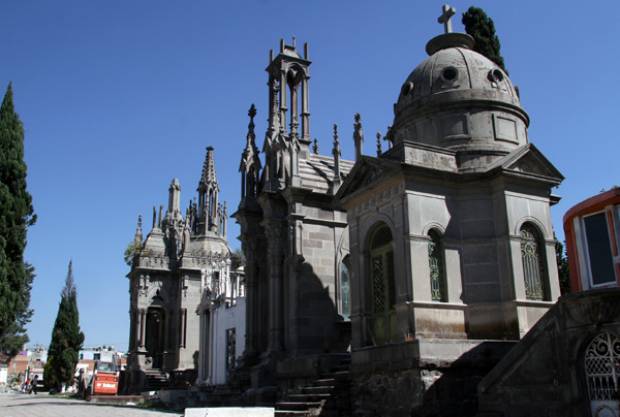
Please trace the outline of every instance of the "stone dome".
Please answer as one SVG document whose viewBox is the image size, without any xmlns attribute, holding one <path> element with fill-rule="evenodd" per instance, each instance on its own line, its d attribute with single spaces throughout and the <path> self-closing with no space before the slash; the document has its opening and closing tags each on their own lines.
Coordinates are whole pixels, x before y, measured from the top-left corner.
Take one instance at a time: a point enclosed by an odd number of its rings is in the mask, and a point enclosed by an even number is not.
<svg viewBox="0 0 620 417">
<path fill-rule="evenodd" d="M 472 154 L 503 155 L 527 143 L 528 114 L 521 107 L 518 93 L 507 74 L 494 63 L 482 55 L 470 49 L 473 45 L 473 40 L 469 35 L 458 33 L 448 33 L 433 38 L 426 46 L 430 56 L 417 66 L 404 82 L 397 102 L 394 107 L 395 117 L 391 133 L 395 142 L 412 141 Z"/>
</svg>

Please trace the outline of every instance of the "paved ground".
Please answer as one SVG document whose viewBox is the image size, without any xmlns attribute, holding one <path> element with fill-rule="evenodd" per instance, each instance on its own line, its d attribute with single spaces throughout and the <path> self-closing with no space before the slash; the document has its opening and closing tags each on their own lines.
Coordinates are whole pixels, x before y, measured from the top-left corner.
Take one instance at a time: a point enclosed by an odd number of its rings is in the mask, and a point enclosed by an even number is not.
<svg viewBox="0 0 620 417">
<path fill-rule="evenodd" d="M 128 407 L 118 407 L 93 404 L 83 401 L 58 398 L 50 396 L 46 393 L 41 393 L 36 395 L 30 395 L 18 393 L 8 393 L 4 394 L 0 394 L 0 417 L 175 417 L 180 415 L 180 413 L 170 413 L 155 411 L 150 411 Z"/>
</svg>

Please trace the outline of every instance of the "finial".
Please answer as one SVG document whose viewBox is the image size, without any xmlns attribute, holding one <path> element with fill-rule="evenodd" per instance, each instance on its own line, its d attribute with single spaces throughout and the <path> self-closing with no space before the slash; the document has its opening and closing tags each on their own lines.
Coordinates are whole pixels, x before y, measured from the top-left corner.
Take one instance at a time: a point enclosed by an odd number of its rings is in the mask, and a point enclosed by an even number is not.
<svg viewBox="0 0 620 417">
<path fill-rule="evenodd" d="M 305 60 L 309 60 L 309 47 L 307 42 L 305 42 L 304 45 L 304 58 Z"/>
<path fill-rule="evenodd" d="M 280 38 L 280 53 L 283 53 L 284 51 L 284 39 L 282 38 Z"/>
<path fill-rule="evenodd" d="M 341 154 L 339 140 L 337 126 L 335 123 L 333 126 L 333 145 L 332 154 L 334 158 L 334 178 L 333 182 L 334 188 L 334 193 L 336 192 L 341 183 L 340 166 L 340 156 Z"/>
<path fill-rule="evenodd" d="M 292 39 L 292 46 L 295 50 L 296 46 L 296 38 L 293 34 Z"/>
<path fill-rule="evenodd" d="M 153 230 L 156 226 L 156 208 L 157 207 L 153 206 L 152 215 L 152 228 Z"/>
<path fill-rule="evenodd" d="M 141 231 L 142 231 L 142 216 L 140 215 L 138 215 L 137 229 Z"/>
<path fill-rule="evenodd" d="M 318 155 L 319 153 L 318 140 L 315 138 L 314 137 L 313 143 L 313 147 L 312 149 L 314 154 Z"/>
<path fill-rule="evenodd" d="M 376 142 L 377 152 L 377 156 L 381 156 L 382 152 L 381 139 L 382 136 L 380 132 L 377 132 L 376 135 Z"/>
<path fill-rule="evenodd" d="M 454 16 L 456 12 L 455 8 L 445 3 L 442 7 L 442 13 L 437 20 L 438 22 L 443 24 L 445 33 L 452 33 L 452 25 L 450 19 Z"/>
<path fill-rule="evenodd" d="M 159 208 L 158 225 L 158 226 L 161 230 L 162 225 L 162 221 L 163 205 L 160 205 Z"/>
<path fill-rule="evenodd" d="M 332 152 L 335 158 L 337 153 L 338 158 L 341 155 L 340 148 L 339 138 L 338 133 L 338 129 L 337 124 L 333 124 L 333 148 Z"/>
<path fill-rule="evenodd" d="M 254 134 L 254 130 L 255 126 L 254 121 L 254 117 L 256 116 L 257 112 L 254 104 L 252 103 L 250 108 L 248 111 L 248 116 L 250 117 L 250 121 L 248 126 L 249 134 Z"/>
<path fill-rule="evenodd" d="M 355 113 L 354 118 L 354 131 L 353 135 L 355 147 L 355 155 L 356 161 L 361 158 L 363 141 L 363 133 L 361 121 L 361 117 L 359 113 Z"/>
</svg>

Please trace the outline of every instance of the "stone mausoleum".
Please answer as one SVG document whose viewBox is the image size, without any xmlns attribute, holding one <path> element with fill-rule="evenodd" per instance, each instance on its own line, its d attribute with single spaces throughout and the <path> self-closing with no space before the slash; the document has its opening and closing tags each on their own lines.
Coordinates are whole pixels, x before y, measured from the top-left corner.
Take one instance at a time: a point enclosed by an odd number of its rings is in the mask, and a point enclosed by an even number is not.
<svg viewBox="0 0 620 417">
<path fill-rule="evenodd" d="M 307 44 L 302 52 L 282 41 L 277 55 L 270 54 L 268 73 L 268 125 L 262 148 L 264 164 L 255 141 L 253 110 L 241 164 L 242 196 L 235 216 L 241 227 L 241 238 L 247 261 L 247 338 L 242 370 L 247 373 L 248 387 L 245 396 L 257 403 L 278 399 L 279 413 L 330 405 L 344 416 L 341 404 L 348 402 L 355 416 L 474 415 L 478 407 L 476 385 L 554 304 L 560 295 L 550 208 L 559 199 L 551 192 L 564 178 L 528 138 L 529 117 L 520 102 L 519 93 L 504 70 L 474 50 L 471 36 L 449 30 L 453 9 L 445 6 L 441 20 L 447 31 L 426 44 L 427 57 L 405 79 L 394 106 L 394 121 L 386 136 L 390 148 L 383 150 L 378 142 L 377 156 L 362 155 L 364 137 L 360 115 L 354 117 L 355 161 L 341 159 L 339 131 L 335 125 L 331 155 L 320 155 L 310 139 L 309 60 Z"/>
<path fill-rule="evenodd" d="M 189 383 L 201 385 L 224 384 L 228 378 L 227 374 L 243 351 L 245 314 L 243 268 L 237 258 L 233 256 L 226 240 L 228 218 L 226 204 L 219 201 L 219 186 L 216 175 L 213 148 L 208 147 L 198 187 L 198 200 L 191 201 L 183 217 L 180 199 L 181 186 L 176 178 L 170 185 L 167 211 L 161 205 L 158 213 L 153 209 L 152 230 L 143 239 L 141 218 L 135 234 L 129 277 L 130 307 L 130 335 L 126 387 L 131 392 Z"/>
</svg>

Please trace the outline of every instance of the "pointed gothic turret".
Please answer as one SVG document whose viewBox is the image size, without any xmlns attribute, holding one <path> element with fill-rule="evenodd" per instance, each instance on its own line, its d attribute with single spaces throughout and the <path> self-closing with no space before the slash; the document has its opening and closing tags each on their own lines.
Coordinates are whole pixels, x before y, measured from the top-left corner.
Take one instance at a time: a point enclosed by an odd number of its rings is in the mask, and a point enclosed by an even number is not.
<svg viewBox="0 0 620 417">
<path fill-rule="evenodd" d="M 198 208 L 198 228 L 197 233 L 204 234 L 208 231 L 217 231 L 218 223 L 218 214 L 217 210 L 220 190 L 216 175 L 214 157 L 214 148 L 210 146 L 206 148 L 206 155 L 199 184 L 197 190 L 199 195 Z"/>
<path fill-rule="evenodd" d="M 361 121 L 361 117 L 359 113 L 354 114 L 354 131 L 353 136 L 355 147 L 355 161 L 360 160 L 362 154 L 363 138 L 363 131 Z"/>
<path fill-rule="evenodd" d="M 246 136 L 246 145 L 242 153 L 239 170 L 241 174 L 241 204 L 243 204 L 245 198 L 255 198 L 258 191 L 259 174 L 261 166 L 259 155 L 259 151 L 255 143 L 256 137 L 254 119 L 257 112 L 253 103 L 248 111 L 248 115 L 250 119 L 248 126 L 248 132 Z"/>
</svg>

